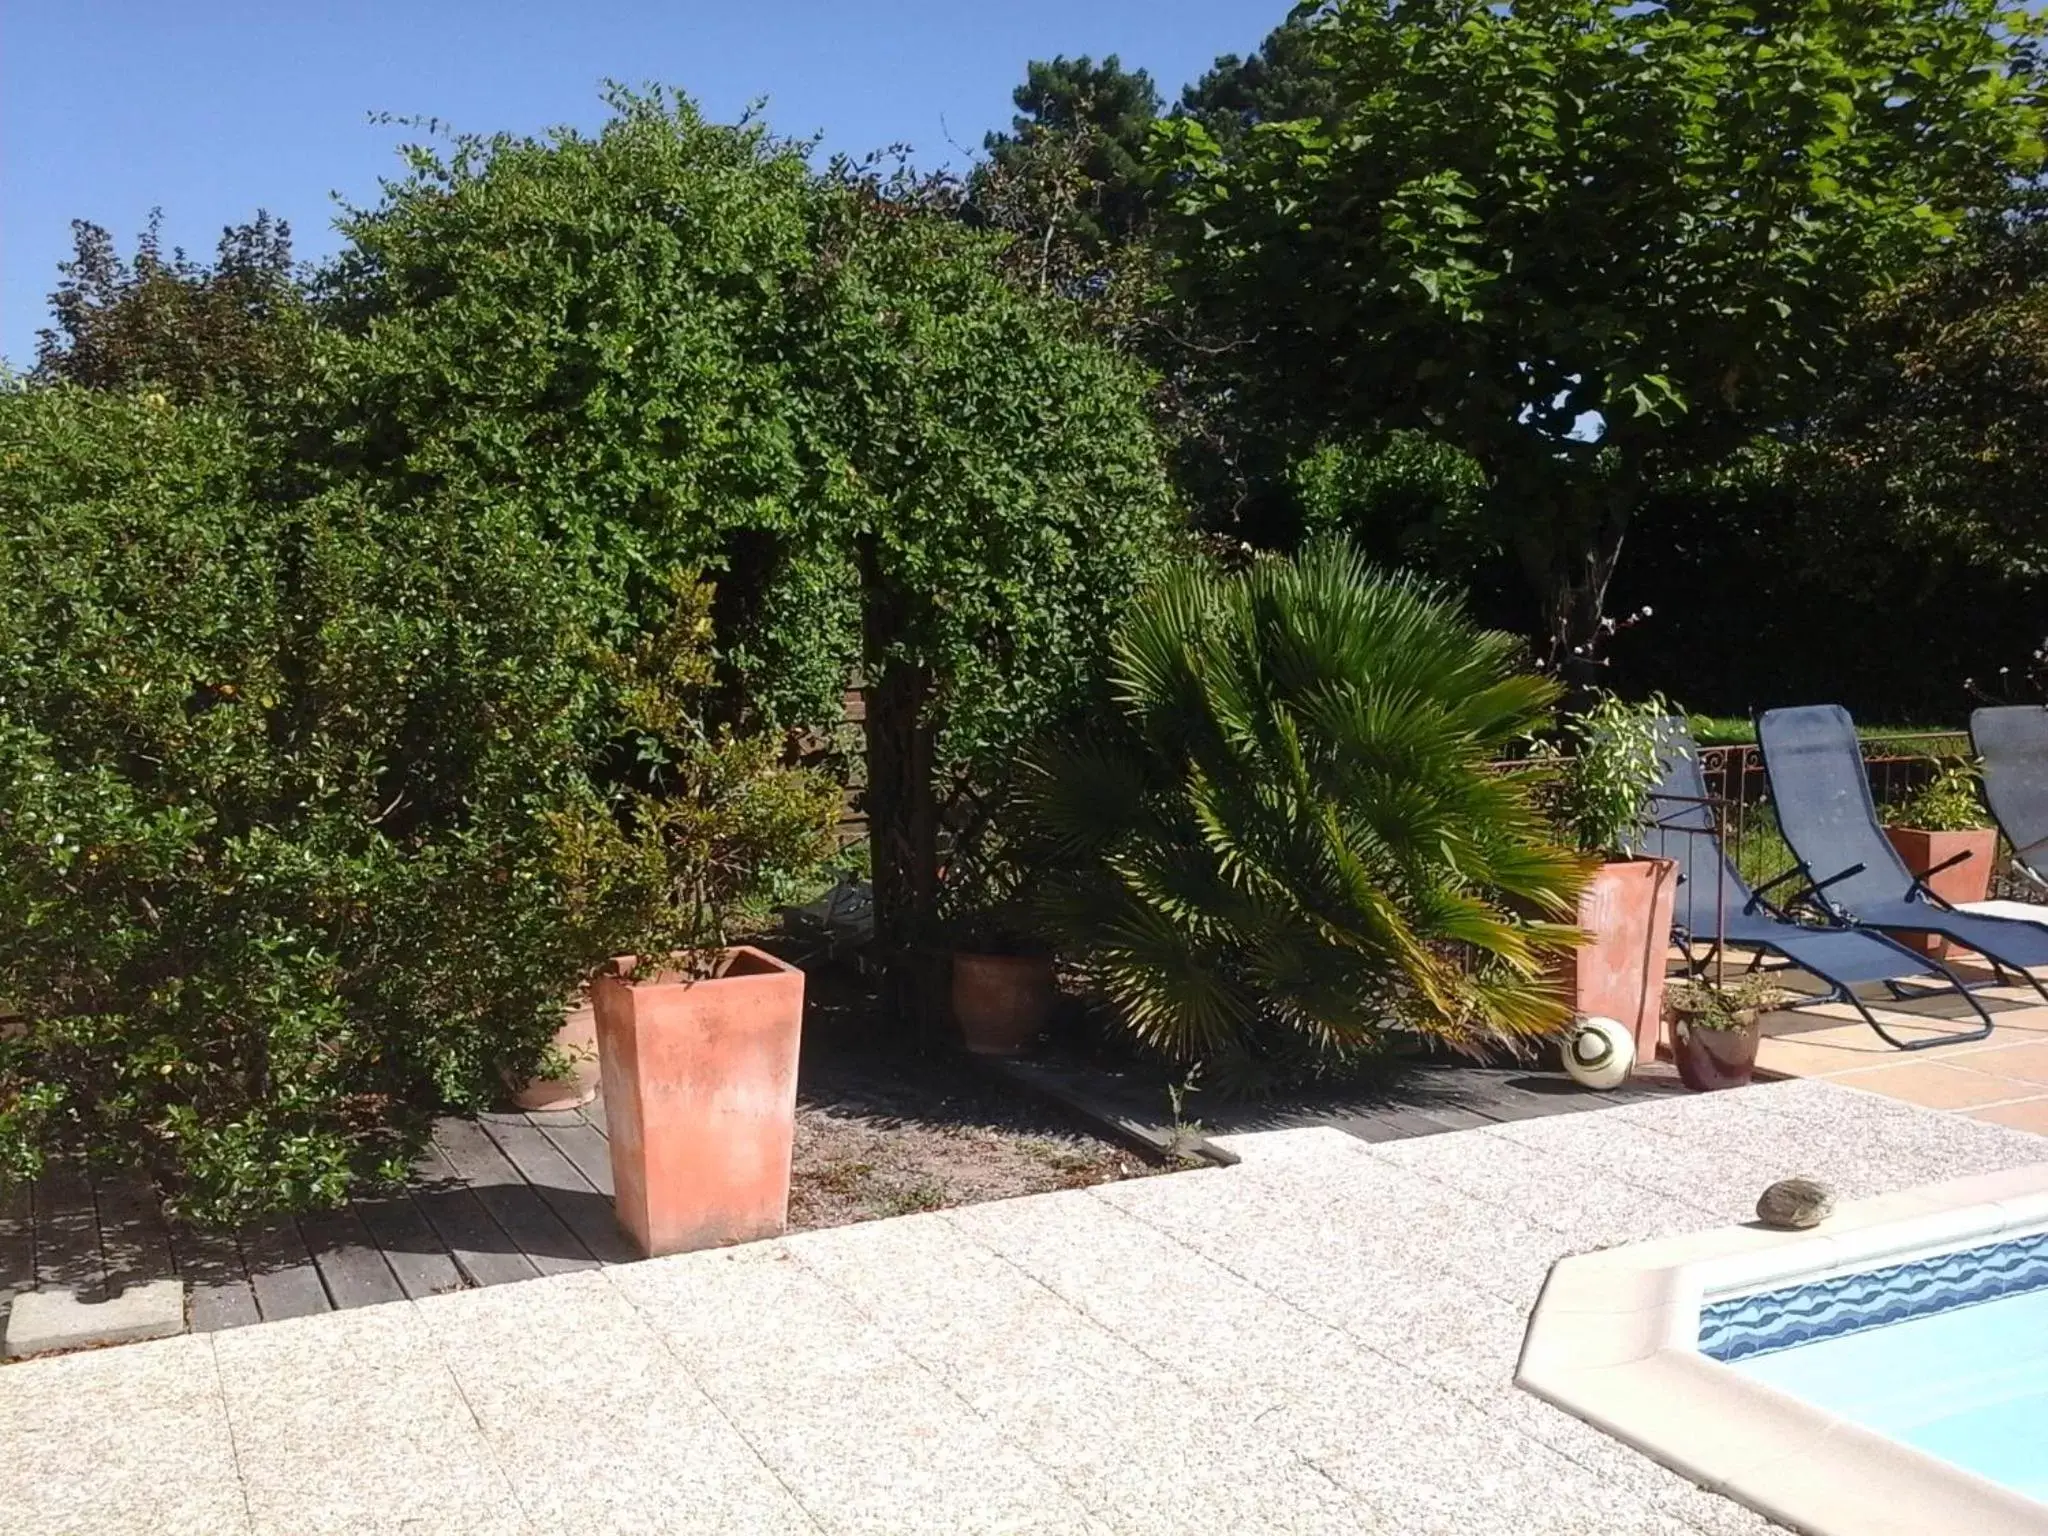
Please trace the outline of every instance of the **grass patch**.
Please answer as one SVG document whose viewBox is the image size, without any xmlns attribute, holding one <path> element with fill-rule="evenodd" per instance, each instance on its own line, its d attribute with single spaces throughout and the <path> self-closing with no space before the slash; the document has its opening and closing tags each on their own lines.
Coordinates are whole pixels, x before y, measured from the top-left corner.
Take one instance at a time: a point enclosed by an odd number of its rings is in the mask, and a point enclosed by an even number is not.
<svg viewBox="0 0 2048 1536">
<path fill-rule="evenodd" d="M 1688 714 L 1688 728 L 1696 742 L 1703 746 L 1738 745 L 1756 741 L 1755 721 L 1745 716 Z M 1966 728 L 1940 724 L 1909 723 L 1880 725 L 1858 724 L 1856 733 L 1865 741 L 1884 741 L 1895 737 L 1940 734 L 1967 737 Z"/>
<path fill-rule="evenodd" d="M 1744 813 L 1738 836 L 1731 826 L 1726 847 L 1742 878 L 1754 889 L 1795 866 L 1796 859 L 1780 831 L 1774 807 L 1767 802 L 1750 805 Z M 1779 890 L 1774 896 L 1788 894 Z"/>
<path fill-rule="evenodd" d="M 1096 1168 L 1098 1158 L 1094 1152 L 1075 1148 L 1048 1141 L 1034 1141 L 1020 1144 L 1022 1150 L 1056 1172 L 1064 1174 L 1078 1174 L 1090 1172 Z"/>
<path fill-rule="evenodd" d="M 948 1203 L 945 1189 L 934 1180 L 924 1180 L 905 1189 L 893 1192 L 880 1199 L 876 1204 L 883 1215 L 896 1216 L 940 1209 Z"/>
<path fill-rule="evenodd" d="M 844 1161 L 826 1164 L 811 1175 L 819 1188 L 831 1193 L 844 1196 L 855 1194 L 873 1172 L 872 1164 L 862 1161 Z"/>
</svg>

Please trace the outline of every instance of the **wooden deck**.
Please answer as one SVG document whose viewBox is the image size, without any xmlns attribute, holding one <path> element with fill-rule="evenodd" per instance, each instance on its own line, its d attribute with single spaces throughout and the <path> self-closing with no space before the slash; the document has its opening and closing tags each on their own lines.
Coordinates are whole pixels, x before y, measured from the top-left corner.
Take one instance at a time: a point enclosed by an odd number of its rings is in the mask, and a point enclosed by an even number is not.
<svg viewBox="0 0 2048 1536">
<path fill-rule="evenodd" d="M 203 1234 L 165 1224 L 147 1188 L 137 1181 L 87 1177 L 71 1167 L 52 1170 L 32 1188 L 0 1193 L 0 1318 L 14 1291 L 58 1287 L 91 1292 L 176 1275 L 186 1279 L 190 1329 L 206 1331 L 627 1261 L 637 1256 L 615 1225 L 601 1100 L 584 1110 L 441 1120 L 411 1184 L 404 1192 L 301 1218 L 273 1218 L 232 1234 Z"/>
<path fill-rule="evenodd" d="M 176 1275 L 186 1280 L 189 1328 L 206 1331 L 630 1261 L 637 1255 L 615 1225 L 602 1099 L 577 1112 L 487 1114 L 474 1120 L 443 1118 L 405 1191 L 310 1216 L 272 1218 L 231 1235 L 167 1227 L 148 1190 L 137 1181 L 87 1177 L 69 1167 L 52 1170 L 30 1190 L 0 1191 L 0 1320 L 15 1292 L 40 1287 L 93 1291 Z M 1378 1089 L 1352 1088 L 1293 1102 L 1203 1109 L 1208 1133 L 1322 1124 L 1371 1140 L 1427 1135 L 1534 1115 L 1577 1112 L 1680 1090 L 1661 1072 L 1608 1096 L 1579 1090 L 1559 1073 L 1435 1064 L 1397 1072 Z M 1129 1124 L 1158 1120 L 1165 1098 L 1159 1083 L 1099 1068 L 1062 1074 L 1048 1062 L 1021 1089 L 1053 1099 L 1109 1135 L 1129 1135 Z M 845 1097 L 843 1081 L 826 1100 Z"/>
</svg>

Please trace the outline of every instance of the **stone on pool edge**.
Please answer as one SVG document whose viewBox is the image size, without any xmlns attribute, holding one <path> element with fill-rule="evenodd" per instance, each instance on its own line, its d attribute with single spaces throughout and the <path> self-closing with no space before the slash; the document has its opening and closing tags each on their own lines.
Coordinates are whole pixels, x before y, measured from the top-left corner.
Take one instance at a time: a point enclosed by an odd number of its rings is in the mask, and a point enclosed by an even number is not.
<svg viewBox="0 0 2048 1536">
<path fill-rule="evenodd" d="M 120 1295 L 97 1303 L 82 1302 L 70 1291 L 35 1291 L 16 1294 L 11 1305 L 0 1357 L 14 1358 L 59 1350 L 153 1339 L 183 1333 L 185 1326 L 184 1284 L 180 1279 L 166 1278 L 127 1287 Z"/>
</svg>

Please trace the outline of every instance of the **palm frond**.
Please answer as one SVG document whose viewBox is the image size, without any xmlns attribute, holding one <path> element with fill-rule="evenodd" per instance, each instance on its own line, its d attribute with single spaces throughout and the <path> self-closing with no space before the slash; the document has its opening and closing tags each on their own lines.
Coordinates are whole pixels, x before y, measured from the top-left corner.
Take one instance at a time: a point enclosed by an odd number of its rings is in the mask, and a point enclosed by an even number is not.
<svg viewBox="0 0 2048 1536">
<path fill-rule="evenodd" d="M 1590 871 L 1585 860 L 1556 843 L 1530 797 L 1530 780 L 1490 766 L 1503 747 L 1545 725 L 1557 686 L 1515 670 L 1516 643 L 1474 626 L 1453 598 L 1409 576 L 1376 574 L 1349 546 L 1334 542 L 1230 576 L 1193 568 L 1168 575 L 1135 606 L 1113 644 L 1113 718 L 1048 744 L 1025 765 L 1021 836 L 1061 869 L 1039 887 L 1043 923 L 1085 964 L 1140 1042 L 1178 1061 L 1204 1063 L 1225 1080 L 1253 1081 L 1287 1063 L 1348 1061 L 1394 1031 L 1427 1033 L 1463 1051 L 1525 1042 L 1560 1030 L 1566 1011 L 1550 972 L 1577 935 L 1564 924 Z"/>
</svg>

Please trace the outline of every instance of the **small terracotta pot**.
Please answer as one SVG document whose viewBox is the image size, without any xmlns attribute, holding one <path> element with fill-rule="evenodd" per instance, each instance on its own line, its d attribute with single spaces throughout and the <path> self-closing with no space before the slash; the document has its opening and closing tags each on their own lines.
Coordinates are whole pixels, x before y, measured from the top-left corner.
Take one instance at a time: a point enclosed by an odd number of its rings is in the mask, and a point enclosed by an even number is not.
<svg viewBox="0 0 2048 1536">
<path fill-rule="evenodd" d="M 1603 863 L 1582 893 L 1575 922 L 1590 936 L 1564 963 L 1562 982 L 1572 1012 L 1577 1018 L 1602 1017 L 1616 1020 L 1633 1035 L 1639 1064 L 1656 1060 L 1661 1032 L 1663 993 L 1677 883 L 1676 862 L 1661 858 L 1636 858 Z"/>
<path fill-rule="evenodd" d="M 556 1111 L 576 1109 L 593 1101 L 598 1091 L 600 1074 L 594 1007 L 588 998 L 565 1010 L 563 1023 L 553 1040 L 557 1049 L 567 1060 L 571 1069 L 567 1078 L 535 1078 L 521 1084 L 506 1078 L 514 1106 L 524 1111 Z"/>
<path fill-rule="evenodd" d="M 617 1219 L 643 1252 L 652 1257 L 776 1235 L 786 1227 L 804 991 L 804 972 L 763 951 L 742 945 L 726 952 L 716 976 L 690 979 L 668 972 L 647 981 L 630 981 L 631 959 L 621 960 L 593 988 Z"/>
<path fill-rule="evenodd" d="M 1050 956 L 991 955 L 956 952 L 952 960 L 951 1005 L 968 1051 L 993 1057 L 1018 1055 L 1043 1031 L 1050 1019 L 1055 992 L 1054 963 Z"/>
<path fill-rule="evenodd" d="M 1934 893 L 1955 906 L 1986 899 L 1996 858 L 1998 834 L 1995 829 L 1975 829 L 1960 831 L 1936 831 L 1900 826 L 1887 826 L 1884 833 L 1910 871 L 1916 875 L 1965 851 L 1971 856 L 1935 875 L 1927 884 Z M 1892 934 L 1899 942 L 1921 954 L 1939 958 L 1953 952 L 1949 941 L 1939 935 L 1902 933 Z"/>
<path fill-rule="evenodd" d="M 1756 1013 L 1747 1009 L 1735 1016 L 1742 1021 L 1736 1028 L 1716 1029 L 1692 1027 L 1682 1017 L 1673 1021 L 1673 1052 L 1678 1073 L 1685 1086 L 1696 1092 L 1714 1091 L 1747 1085 L 1751 1081 L 1761 1036 Z"/>
</svg>

